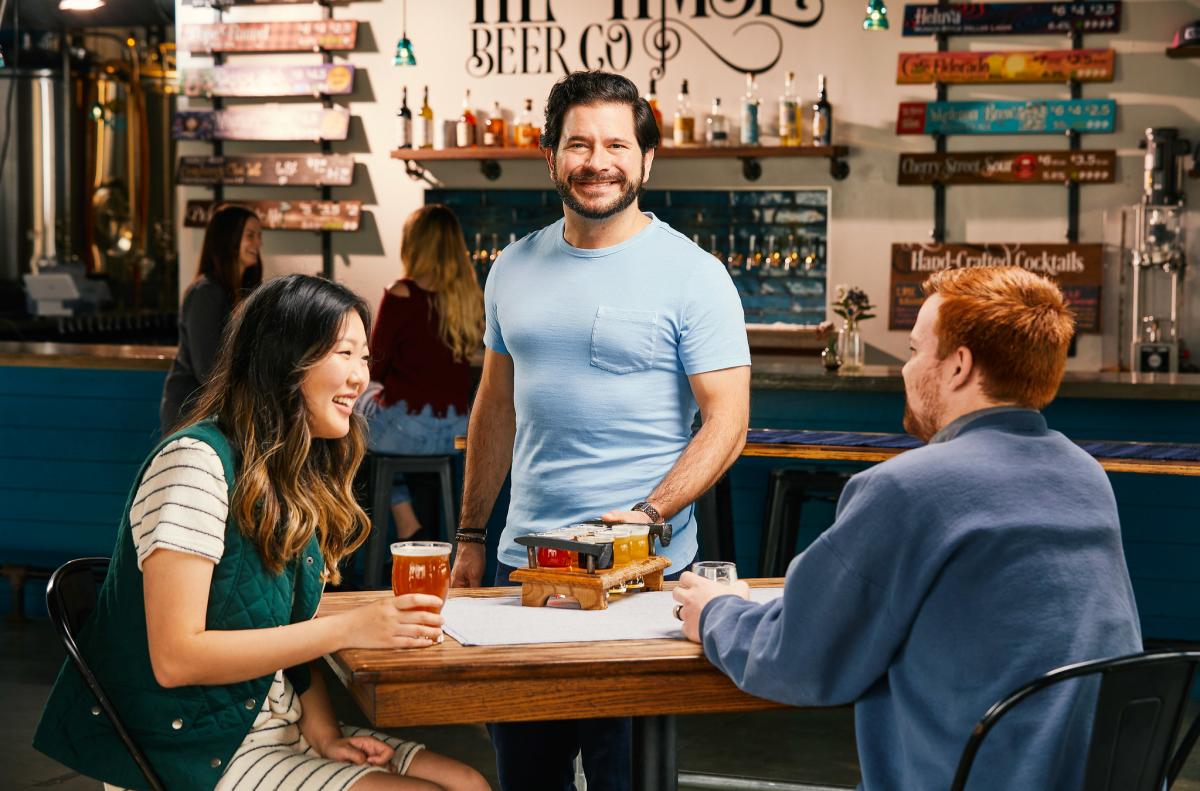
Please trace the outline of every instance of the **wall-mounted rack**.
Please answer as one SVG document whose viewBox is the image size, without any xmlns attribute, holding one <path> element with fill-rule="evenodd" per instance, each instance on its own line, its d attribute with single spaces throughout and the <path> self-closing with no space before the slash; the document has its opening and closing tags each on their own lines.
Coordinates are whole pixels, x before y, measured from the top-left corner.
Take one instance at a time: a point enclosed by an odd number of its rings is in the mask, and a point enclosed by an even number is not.
<svg viewBox="0 0 1200 791">
<path fill-rule="evenodd" d="M 830 160 L 830 175 L 836 180 L 844 180 L 849 174 L 849 164 L 845 161 L 850 149 L 843 145 L 828 146 L 782 146 L 674 147 L 666 146 L 658 148 L 655 153 L 656 160 L 693 159 L 741 159 L 744 179 L 756 182 L 762 175 L 762 160 L 782 158 L 818 158 Z M 485 178 L 492 181 L 499 179 L 502 173 L 500 161 L 539 160 L 545 157 L 540 149 L 469 147 L 441 149 L 394 149 L 391 154 L 392 158 L 405 161 L 407 173 L 413 178 L 432 182 L 424 163 L 455 161 L 477 161 Z"/>
</svg>

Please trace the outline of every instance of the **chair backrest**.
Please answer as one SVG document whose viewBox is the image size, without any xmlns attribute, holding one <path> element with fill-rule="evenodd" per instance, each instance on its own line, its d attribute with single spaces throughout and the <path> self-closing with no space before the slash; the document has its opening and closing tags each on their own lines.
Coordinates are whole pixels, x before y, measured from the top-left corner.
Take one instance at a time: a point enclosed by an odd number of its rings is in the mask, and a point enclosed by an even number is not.
<svg viewBox="0 0 1200 791">
<path fill-rule="evenodd" d="M 107 573 L 110 559 L 105 557 L 92 557 L 72 560 L 60 567 L 52 574 L 46 590 L 47 609 L 60 639 L 72 662 L 80 673 L 95 697 L 99 708 L 107 717 L 153 791 L 162 791 L 163 786 L 147 759 L 127 732 L 114 707 L 79 651 L 75 636 L 95 610 L 99 588 Z"/>
<path fill-rule="evenodd" d="M 1100 681 L 1082 791 L 1162 791 L 1164 779 L 1169 790 L 1200 735 L 1200 715 L 1194 720 L 1172 757 L 1171 751 L 1180 730 L 1200 651 L 1158 651 L 1081 663 L 1054 670 L 1020 688 L 992 706 L 973 729 L 961 757 L 950 791 L 963 791 L 977 753 L 988 733 L 1005 714 L 1034 694 L 1052 685 L 1086 676 L 1100 676 Z"/>
</svg>

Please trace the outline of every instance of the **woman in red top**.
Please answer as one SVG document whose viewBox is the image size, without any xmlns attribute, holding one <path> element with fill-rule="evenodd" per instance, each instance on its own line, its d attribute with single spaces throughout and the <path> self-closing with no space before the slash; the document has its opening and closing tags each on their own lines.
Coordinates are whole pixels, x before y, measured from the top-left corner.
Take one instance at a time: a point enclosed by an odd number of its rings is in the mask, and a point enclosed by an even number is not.
<svg viewBox="0 0 1200 791">
<path fill-rule="evenodd" d="M 466 433 L 472 383 L 469 357 L 480 348 L 484 329 L 482 293 L 472 267 L 459 221 L 450 209 L 437 203 L 416 210 L 404 223 L 401 252 L 404 275 L 386 290 L 377 315 L 370 346 L 375 359 L 370 368 L 372 385 L 357 403 L 368 424 L 370 450 L 401 455 L 436 455 L 452 452 L 454 436 Z M 398 476 L 392 496 L 392 510 L 399 540 L 407 539 L 420 529 L 403 476 Z"/>
</svg>

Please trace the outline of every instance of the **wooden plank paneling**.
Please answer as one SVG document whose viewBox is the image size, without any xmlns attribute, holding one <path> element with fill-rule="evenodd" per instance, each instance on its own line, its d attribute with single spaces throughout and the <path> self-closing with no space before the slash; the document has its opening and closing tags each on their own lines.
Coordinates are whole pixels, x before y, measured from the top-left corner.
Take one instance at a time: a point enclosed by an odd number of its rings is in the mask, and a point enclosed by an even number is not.
<svg viewBox="0 0 1200 791">
<path fill-rule="evenodd" d="M 65 490 L 72 493 L 107 493 L 124 494 L 128 491 L 140 466 L 138 463 L 93 462 L 62 460 L 18 460 L 0 456 L 0 480 L 7 489 L 21 490 L 30 489 Z"/>
</svg>

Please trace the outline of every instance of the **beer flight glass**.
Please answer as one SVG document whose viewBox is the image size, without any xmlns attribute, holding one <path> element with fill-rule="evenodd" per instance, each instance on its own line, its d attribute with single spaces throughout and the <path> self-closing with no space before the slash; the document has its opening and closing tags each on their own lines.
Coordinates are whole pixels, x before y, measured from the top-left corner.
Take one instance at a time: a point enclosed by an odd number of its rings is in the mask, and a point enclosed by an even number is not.
<svg viewBox="0 0 1200 791">
<path fill-rule="evenodd" d="M 444 542 L 418 541 L 391 543 L 392 563 L 392 589 L 395 596 L 413 593 L 424 593 L 439 597 L 444 603 L 448 595 L 450 580 L 450 562 L 451 544 Z M 435 608 L 418 608 L 432 612 L 441 612 L 441 605 Z"/>
<path fill-rule="evenodd" d="M 709 579 L 722 584 L 731 584 L 737 581 L 737 575 L 736 564 L 732 562 L 716 561 L 702 561 L 693 564 L 692 571 L 699 576 Z"/>
</svg>

